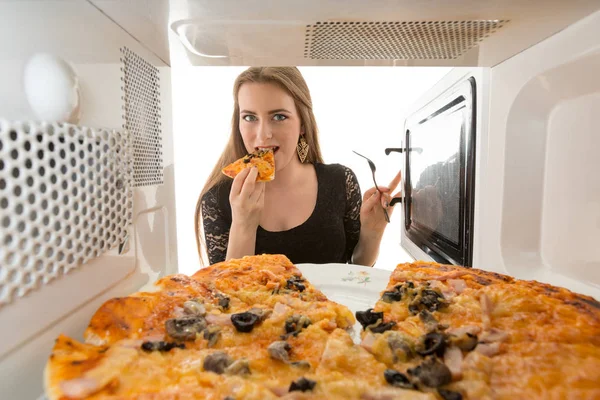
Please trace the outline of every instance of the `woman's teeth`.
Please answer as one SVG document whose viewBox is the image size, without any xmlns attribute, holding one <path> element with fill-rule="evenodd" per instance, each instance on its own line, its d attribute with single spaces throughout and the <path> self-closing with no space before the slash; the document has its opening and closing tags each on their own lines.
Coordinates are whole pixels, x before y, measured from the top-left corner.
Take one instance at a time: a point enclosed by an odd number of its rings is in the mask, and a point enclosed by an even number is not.
<svg viewBox="0 0 600 400">
<path fill-rule="evenodd" d="M 263 150 L 272 149 L 275 154 L 279 149 L 278 145 L 273 147 L 268 147 L 256 148 L 257 152 L 259 150 Z"/>
</svg>

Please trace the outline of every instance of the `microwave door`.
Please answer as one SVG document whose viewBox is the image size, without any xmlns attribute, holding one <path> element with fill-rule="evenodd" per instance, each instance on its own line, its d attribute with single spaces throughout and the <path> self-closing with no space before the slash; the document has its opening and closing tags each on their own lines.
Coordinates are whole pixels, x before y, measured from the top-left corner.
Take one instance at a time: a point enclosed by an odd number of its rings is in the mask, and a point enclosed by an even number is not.
<svg viewBox="0 0 600 400">
<path fill-rule="evenodd" d="M 475 82 L 467 81 L 468 85 L 441 102 L 436 102 L 435 107 L 431 108 L 414 123 L 407 126 L 405 141 L 406 145 L 405 216 L 404 230 L 407 238 L 434 260 L 438 262 L 470 266 L 472 249 L 471 243 L 474 161 L 473 92 L 470 88 Z"/>
</svg>

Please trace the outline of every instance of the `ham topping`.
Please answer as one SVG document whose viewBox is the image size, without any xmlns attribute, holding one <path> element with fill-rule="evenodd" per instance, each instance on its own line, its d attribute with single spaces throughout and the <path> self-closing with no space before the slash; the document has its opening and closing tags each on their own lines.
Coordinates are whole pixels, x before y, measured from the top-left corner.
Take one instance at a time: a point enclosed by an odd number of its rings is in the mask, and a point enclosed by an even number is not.
<svg viewBox="0 0 600 400">
<path fill-rule="evenodd" d="M 448 330 L 444 331 L 448 334 L 457 336 L 461 336 L 467 334 L 475 335 L 479 333 L 482 329 L 478 326 L 474 325 L 467 325 L 462 327 L 446 329 Z"/>
<path fill-rule="evenodd" d="M 482 313 L 482 321 L 484 330 L 489 330 L 491 327 L 491 313 L 493 308 L 493 304 L 489 298 L 486 293 L 482 293 L 480 297 L 480 302 Z"/>
<path fill-rule="evenodd" d="M 495 342 L 493 343 L 479 343 L 475 349 L 474 351 L 482 354 L 486 356 L 491 357 L 499 353 L 500 349 L 500 344 L 499 342 Z"/>
<path fill-rule="evenodd" d="M 457 347 L 449 347 L 446 348 L 443 356 L 445 365 L 447 366 L 450 371 L 452 375 L 453 379 L 460 379 L 462 375 L 462 364 L 463 358 L 462 351 Z"/>
<path fill-rule="evenodd" d="M 467 287 L 466 282 L 462 279 L 449 279 L 447 282 L 450 286 L 457 294 L 461 294 Z"/>
<path fill-rule="evenodd" d="M 221 326 L 233 326 L 233 324 L 231 320 L 231 314 L 215 314 L 210 313 L 205 316 L 206 321 L 210 324 L 213 324 Z"/>
<path fill-rule="evenodd" d="M 360 345 L 366 350 L 372 353 L 373 352 L 373 348 L 374 342 L 375 344 L 376 336 L 372 333 L 367 331 Z"/>
<path fill-rule="evenodd" d="M 468 274 L 468 272 L 466 271 L 455 271 L 444 275 L 440 275 L 436 277 L 433 277 L 434 280 L 438 280 L 442 281 L 444 280 L 455 279 Z"/>
<path fill-rule="evenodd" d="M 273 311 L 273 317 L 280 317 L 284 316 L 293 309 L 289 308 L 291 307 L 279 302 L 275 304 Z"/>
<path fill-rule="evenodd" d="M 480 343 L 487 343 L 504 342 L 509 338 L 509 334 L 507 332 L 500 330 L 496 328 L 491 328 L 490 330 L 485 332 L 480 335 L 479 340 Z"/>
</svg>

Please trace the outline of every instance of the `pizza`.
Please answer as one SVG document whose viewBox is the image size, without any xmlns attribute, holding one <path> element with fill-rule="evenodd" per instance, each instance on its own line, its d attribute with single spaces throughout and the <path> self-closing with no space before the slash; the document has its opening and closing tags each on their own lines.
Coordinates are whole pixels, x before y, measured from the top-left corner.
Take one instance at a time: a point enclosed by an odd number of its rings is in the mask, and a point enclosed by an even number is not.
<svg viewBox="0 0 600 400">
<path fill-rule="evenodd" d="M 218 263 L 189 276 L 179 274 L 163 277 L 155 283 L 155 290 L 109 300 L 97 310 L 85 332 L 83 343 L 63 335 L 58 337 L 45 368 L 45 386 L 48 399 L 380 399 L 419 399 L 600 398 L 600 304 L 591 298 L 556 287 L 478 270 L 423 262 L 398 265 L 374 307 L 353 314 L 347 307 L 327 299 L 284 255 L 260 255 Z M 352 330 L 357 319 L 362 327 L 358 344 L 353 339 Z"/>
<path fill-rule="evenodd" d="M 357 318 L 363 327 L 361 345 L 388 367 L 387 379 L 400 387 L 414 387 L 427 391 L 436 390 L 443 399 L 484 399 L 547 398 L 600 399 L 600 303 L 589 297 L 575 294 L 565 289 L 533 281 L 523 281 L 507 276 L 475 269 L 424 262 L 397 265 L 379 300 L 372 308 L 357 313 Z"/>
<path fill-rule="evenodd" d="M 222 173 L 231 178 L 235 178 L 243 169 L 256 167 L 258 171 L 257 182 L 265 182 L 273 180 L 275 177 L 275 162 L 273 149 L 260 149 L 241 158 L 226 166 L 222 169 Z"/>
</svg>

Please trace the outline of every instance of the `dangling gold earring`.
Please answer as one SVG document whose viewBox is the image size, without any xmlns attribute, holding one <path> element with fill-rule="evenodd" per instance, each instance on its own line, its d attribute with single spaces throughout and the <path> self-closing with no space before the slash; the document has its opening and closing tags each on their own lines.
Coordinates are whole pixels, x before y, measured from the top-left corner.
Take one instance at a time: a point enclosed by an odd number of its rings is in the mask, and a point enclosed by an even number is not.
<svg viewBox="0 0 600 400">
<path fill-rule="evenodd" d="M 299 141 L 297 145 L 297 153 L 302 164 L 303 163 L 304 163 L 306 159 L 308 154 L 309 146 L 304 137 L 304 135 L 300 136 Z"/>
</svg>

